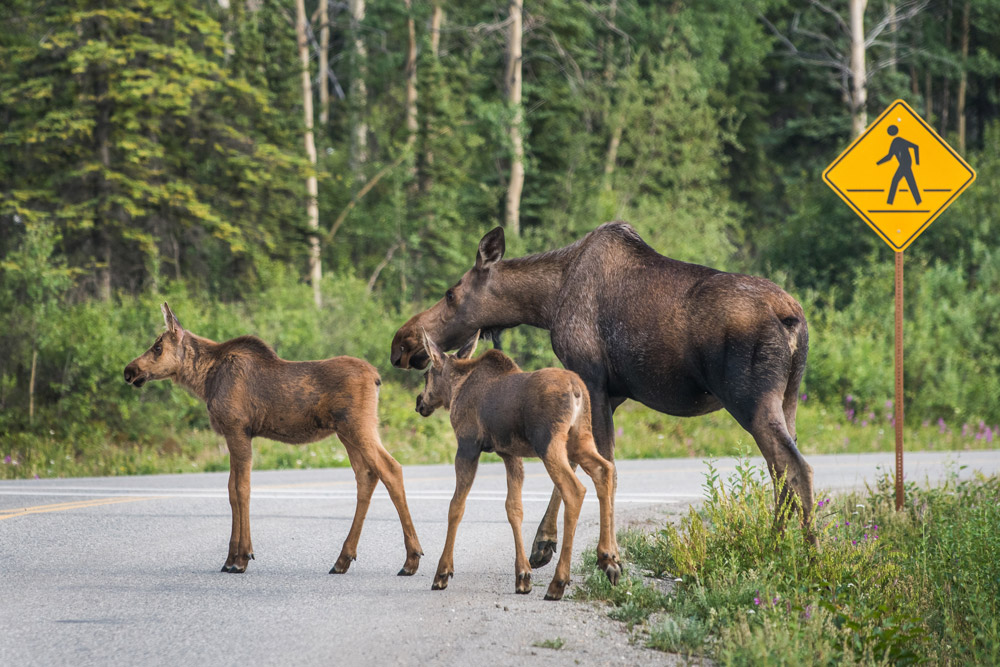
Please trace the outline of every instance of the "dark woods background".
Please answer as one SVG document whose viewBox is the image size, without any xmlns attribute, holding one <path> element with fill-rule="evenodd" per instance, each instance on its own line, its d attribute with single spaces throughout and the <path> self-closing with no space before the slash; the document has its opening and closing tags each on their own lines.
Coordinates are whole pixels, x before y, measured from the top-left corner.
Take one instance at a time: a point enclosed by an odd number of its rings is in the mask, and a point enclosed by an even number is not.
<svg viewBox="0 0 1000 667">
<path fill-rule="evenodd" d="M 0 438 L 30 446 L 31 438 L 98 436 L 113 443 L 157 442 L 165 429 L 206 428 L 204 410 L 182 392 L 155 385 L 139 392 L 123 385 L 121 368 L 149 345 L 162 326 L 157 303 L 168 300 L 186 328 L 217 340 L 256 332 L 288 359 L 353 354 L 377 363 L 387 382 L 416 383 L 420 377 L 388 368 L 388 345 L 395 327 L 443 291 L 471 263 L 480 234 L 500 223 L 507 227 L 509 256 L 565 245 L 606 220 L 626 219 L 660 252 L 681 259 L 771 277 L 803 301 L 813 332 L 806 392 L 833 408 L 847 399 L 881 402 L 892 395 L 892 252 L 821 182 L 820 173 L 863 126 L 897 96 L 906 99 L 978 172 L 978 181 L 907 251 L 907 410 L 912 421 L 1000 419 L 1000 265 L 996 243 L 1000 213 L 1000 3 L 996 0 L 786 0 L 672 2 L 620 0 L 528 0 L 518 24 L 514 3 L 391 0 L 305 1 L 303 40 L 298 40 L 296 0 L 70 0 L 59 2 L 8 0 L 0 10 Z M 527 365 L 555 363 L 544 334 L 514 331 L 508 349 Z M 863 8 L 865 62 L 851 61 L 851 5 Z M 308 65 L 308 100 L 303 88 L 303 53 Z M 518 194 L 518 164 L 526 173 Z"/>
</svg>

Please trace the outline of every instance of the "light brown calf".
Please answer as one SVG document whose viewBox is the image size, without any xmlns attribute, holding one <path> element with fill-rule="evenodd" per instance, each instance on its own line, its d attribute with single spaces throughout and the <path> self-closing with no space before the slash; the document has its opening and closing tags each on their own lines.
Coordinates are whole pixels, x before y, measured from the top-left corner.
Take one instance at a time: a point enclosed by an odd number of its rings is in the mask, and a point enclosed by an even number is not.
<svg viewBox="0 0 1000 667">
<path fill-rule="evenodd" d="M 293 444 L 314 442 L 336 433 L 345 447 L 357 480 L 357 504 L 353 523 L 331 573 L 345 573 L 356 556 L 359 537 L 374 488 L 381 479 L 399 513 L 407 556 L 399 575 L 415 574 L 422 552 L 406 503 L 401 466 L 380 444 L 377 409 L 380 378 L 374 366 L 362 360 L 344 356 L 319 361 L 291 362 L 280 359 L 266 343 L 251 335 L 217 343 L 184 330 L 166 303 L 161 307 L 167 329 L 144 354 L 132 361 L 124 370 L 125 381 L 139 388 L 149 380 L 172 379 L 206 403 L 213 429 L 225 437 L 230 454 L 229 498 L 232 510 L 232 532 L 223 572 L 242 573 L 254 556 L 250 534 L 249 509 L 252 438 L 258 436 Z"/>
<path fill-rule="evenodd" d="M 508 490 L 506 508 L 515 543 L 515 592 L 528 593 L 531 589 L 531 569 L 521 535 L 523 513 L 521 497 L 523 478 L 522 456 L 539 456 L 565 503 L 564 538 L 558 563 L 545 599 L 559 600 L 569 581 L 573 538 L 585 490 L 570 464 L 579 464 L 594 481 L 600 505 L 600 531 L 597 562 L 613 585 L 617 583 L 621 570 L 613 519 L 614 464 L 599 455 L 591 430 L 590 408 L 587 388 L 575 373 L 553 367 L 525 374 L 515 362 L 495 348 L 471 360 L 479 337 L 478 331 L 455 355 L 446 355 L 425 334 L 423 343 L 431 359 L 425 386 L 417 401 L 417 412 L 428 417 L 438 406 L 448 410 L 457 438 L 456 489 L 450 505 L 446 542 L 432 586 L 436 590 L 444 589 L 454 572 L 453 553 L 456 533 L 475 474 L 481 452 L 497 452 L 506 466 Z"/>
</svg>

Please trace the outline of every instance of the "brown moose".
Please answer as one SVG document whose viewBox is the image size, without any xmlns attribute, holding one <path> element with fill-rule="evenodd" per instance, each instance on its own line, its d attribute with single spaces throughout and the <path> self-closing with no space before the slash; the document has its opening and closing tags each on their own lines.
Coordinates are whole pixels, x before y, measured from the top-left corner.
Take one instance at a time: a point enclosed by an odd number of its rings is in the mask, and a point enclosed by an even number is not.
<svg viewBox="0 0 1000 667">
<path fill-rule="evenodd" d="M 422 551 L 407 507 L 400 464 L 382 447 L 378 432 L 377 403 L 381 381 L 375 367 L 362 360 L 345 356 L 319 361 L 293 362 L 280 359 L 269 345 L 258 338 L 244 335 L 218 344 L 184 329 L 165 302 L 161 307 L 167 328 L 145 353 L 128 364 L 123 373 L 126 382 L 140 388 L 149 380 L 171 379 L 205 402 L 213 429 L 225 437 L 230 454 L 229 498 L 232 511 L 232 532 L 223 572 L 242 573 L 254 557 L 250 532 L 249 509 L 252 438 L 258 436 L 293 444 L 314 442 L 336 433 L 345 447 L 357 481 L 357 503 L 353 523 L 331 573 L 345 573 L 356 557 L 358 540 L 374 488 L 380 479 L 385 485 L 398 512 L 403 529 L 406 558 L 399 575 L 412 575 L 417 571 Z"/>
<path fill-rule="evenodd" d="M 479 337 L 478 330 L 455 355 L 446 355 L 424 334 L 423 343 L 431 361 L 423 391 L 417 398 L 416 410 L 426 418 L 439 407 L 449 410 L 458 445 L 455 461 L 456 487 L 449 510 L 446 542 L 431 589 L 444 590 L 454 572 L 453 556 L 456 533 L 482 452 L 496 452 L 505 464 L 507 480 L 506 514 L 513 530 L 515 546 L 515 593 L 527 594 L 532 588 L 530 568 L 521 533 L 523 513 L 521 495 L 524 476 L 522 456 L 540 457 L 565 502 L 563 545 L 553 578 L 544 599 L 560 600 L 569 581 L 573 538 L 586 489 L 573 472 L 578 463 L 593 480 L 600 504 L 600 529 L 598 547 L 598 566 L 615 585 L 621 572 L 613 518 L 614 463 L 599 456 L 590 427 L 590 409 L 587 389 L 577 374 L 563 369 L 548 368 L 528 373 L 522 371 L 513 360 L 495 348 L 472 360 Z"/>
<path fill-rule="evenodd" d="M 504 261 L 504 231 L 498 227 L 481 238 L 474 266 L 436 304 L 407 321 L 393 337 L 390 358 L 396 368 L 425 368 L 430 355 L 422 341 L 422 331 L 443 350 L 453 349 L 479 329 L 496 339 L 501 330 L 526 323 L 550 331 L 553 350 L 565 367 L 578 373 L 589 389 L 594 437 L 601 455 L 612 460 L 614 452 L 613 411 L 628 398 L 675 416 L 696 416 L 724 408 L 754 437 L 774 480 L 785 475 L 786 485 L 775 485 L 779 508 L 791 490 L 797 495 L 810 541 L 816 541 L 809 528 L 813 502 L 813 472 L 796 447 L 795 421 L 798 389 L 805 370 L 808 344 L 807 325 L 801 306 L 784 291 L 766 279 L 724 272 L 664 257 L 647 245 L 630 225 L 618 222 L 604 224 L 566 248 Z M 536 535 L 530 562 L 535 568 L 549 562 L 555 547 L 559 491 L 557 487 Z"/>
</svg>

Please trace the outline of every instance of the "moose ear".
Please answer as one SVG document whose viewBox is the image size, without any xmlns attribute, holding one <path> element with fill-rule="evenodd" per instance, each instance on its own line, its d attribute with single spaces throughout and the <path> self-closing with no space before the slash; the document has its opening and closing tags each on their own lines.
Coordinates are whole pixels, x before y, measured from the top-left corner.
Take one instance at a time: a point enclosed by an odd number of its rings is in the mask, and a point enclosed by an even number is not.
<svg viewBox="0 0 1000 667">
<path fill-rule="evenodd" d="M 168 304 L 165 301 L 161 306 L 161 311 L 164 317 L 165 324 L 168 332 L 176 333 L 180 336 L 182 336 L 184 332 L 183 328 L 178 320 L 171 310 Z"/>
<path fill-rule="evenodd" d="M 444 354 L 440 348 L 434 343 L 423 328 L 421 328 L 422 339 L 425 350 L 429 356 L 432 367 L 438 369 L 442 367 L 444 360 Z"/>
<path fill-rule="evenodd" d="M 457 358 L 462 359 L 469 359 L 475 351 L 480 337 L 480 332 L 478 329 L 471 338 L 463 344 L 456 354 Z"/>
<path fill-rule="evenodd" d="M 487 269 L 503 257 L 505 250 L 505 239 L 503 227 L 497 227 L 483 236 L 479 244 L 475 267 L 477 269 Z"/>
</svg>

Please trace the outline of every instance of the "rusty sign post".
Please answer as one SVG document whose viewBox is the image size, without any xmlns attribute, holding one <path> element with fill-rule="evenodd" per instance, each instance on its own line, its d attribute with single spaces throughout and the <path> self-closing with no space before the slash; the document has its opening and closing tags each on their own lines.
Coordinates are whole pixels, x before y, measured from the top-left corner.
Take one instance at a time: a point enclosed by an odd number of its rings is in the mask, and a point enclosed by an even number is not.
<svg viewBox="0 0 1000 667">
<path fill-rule="evenodd" d="M 974 171 L 904 100 L 896 100 L 823 172 L 823 179 L 895 252 L 895 398 L 894 409 L 896 460 L 896 510 L 902 509 L 903 501 L 903 252 L 977 177 Z"/>
</svg>

